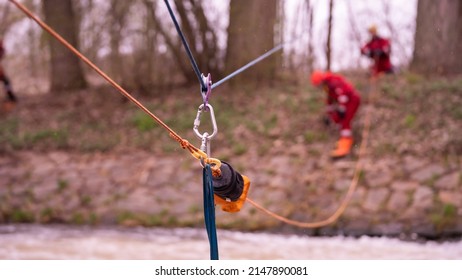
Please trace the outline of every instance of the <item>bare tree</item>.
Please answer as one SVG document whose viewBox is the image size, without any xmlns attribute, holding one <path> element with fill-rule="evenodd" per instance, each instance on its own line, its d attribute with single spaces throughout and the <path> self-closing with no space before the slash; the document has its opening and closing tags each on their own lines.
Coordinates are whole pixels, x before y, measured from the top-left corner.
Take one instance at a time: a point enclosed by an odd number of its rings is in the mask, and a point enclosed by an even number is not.
<svg viewBox="0 0 462 280">
<path fill-rule="evenodd" d="M 156 46 L 159 42 L 157 37 L 158 33 L 155 27 L 154 19 L 156 16 L 156 12 L 157 6 L 153 0 L 143 0 L 142 2 L 143 6 L 146 11 L 146 14 L 144 22 L 144 27 L 142 31 L 143 43 L 140 49 L 138 49 L 135 55 L 135 64 L 134 71 L 135 75 L 134 80 L 141 92 L 149 92 L 149 88 L 151 88 L 154 83 L 155 61 L 154 57 L 158 56 Z M 156 71 L 157 76 L 162 75 L 163 71 Z"/>
<path fill-rule="evenodd" d="M 135 51 L 133 55 L 134 59 L 134 63 L 132 72 L 134 85 L 141 94 L 152 94 L 154 89 L 164 88 L 174 82 L 174 77 L 170 74 L 176 66 L 170 63 L 171 59 L 168 53 L 163 53 L 160 49 L 163 44 L 163 37 L 159 29 L 160 21 L 157 17 L 156 14 L 159 9 L 159 1 L 155 0 L 141 0 L 141 8 L 145 11 L 143 23 L 139 38 L 138 43 L 134 48 Z M 181 46 L 175 44 L 175 47 L 181 49 Z M 187 68 L 186 63 L 183 67 Z M 166 31 L 161 28 L 162 32 Z"/>
<path fill-rule="evenodd" d="M 74 0 L 74 6 L 76 14 L 76 20 L 78 28 L 79 44 L 82 53 L 86 55 L 91 61 L 98 62 L 98 51 L 103 48 L 103 39 L 105 35 L 108 23 L 106 17 L 102 17 L 101 14 L 106 14 L 106 11 L 103 11 L 103 7 L 93 0 L 80 0 L 78 1 Z"/>
<path fill-rule="evenodd" d="M 211 73 L 220 74 L 219 61 L 218 54 L 217 37 L 215 32 L 207 19 L 204 9 L 202 0 L 190 0 L 186 1 L 180 0 L 175 0 L 176 9 L 180 17 L 182 30 L 185 34 L 192 52 L 196 59 L 199 67 L 202 71 Z M 192 71 L 189 71 L 190 75 L 188 75 L 189 81 L 196 81 L 197 79 Z"/>
<path fill-rule="evenodd" d="M 296 4 L 294 16 L 289 18 L 292 25 L 289 31 L 290 37 L 288 44 L 297 41 L 297 44 L 289 44 L 287 49 L 284 49 L 289 51 L 285 53 L 285 59 L 287 62 L 287 68 L 293 73 L 297 75 L 301 75 L 300 79 L 306 80 L 306 72 L 310 73 L 313 69 L 315 59 L 314 55 L 313 18 L 313 9 L 310 0 L 304 0 Z M 284 18 L 284 22 L 288 20 L 288 18 Z"/>
<path fill-rule="evenodd" d="M 329 8 L 328 27 L 327 35 L 326 48 L 326 62 L 327 60 L 326 70 L 329 71 L 331 70 L 332 49 L 331 42 L 332 32 L 333 8 L 334 2 L 333 0 L 329 0 Z"/>
<path fill-rule="evenodd" d="M 348 18 L 349 24 L 349 31 L 350 31 L 349 35 L 351 39 L 354 43 L 354 47 L 358 53 L 360 48 L 362 44 L 361 33 L 358 28 L 352 8 L 351 3 L 351 1 L 347 1 Z M 360 69 L 360 57 L 358 54 L 356 62 L 356 67 Z"/>
<path fill-rule="evenodd" d="M 382 7 L 384 19 L 384 24 L 389 31 L 392 42 L 393 48 L 395 50 L 394 53 L 399 56 L 399 61 L 404 61 L 408 62 L 409 58 L 407 54 L 406 55 L 405 45 L 401 42 L 400 37 L 402 36 L 398 36 L 399 31 L 396 30 L 396 27 L 393 22 L 393 13 L 390 2 L 388 1 L 382 0 Z"/>
<path fill-rule="evenodd" d="M 196 0 L 189 0 L 190 2 L 192 13 L 196 20 L 197 24 L 197 28 L 196 35 L 200 40 L 200 45 L 202 50 L 199 54 L 199 65 L 202 65 L 205 69 L 206 73 L 207 72 L 215 73 L 217 75 L 221 74 L 220 64 L 219 59 L 219 54 L 217 42 L 217 36 L 210 23 L 206 16 L 203 6 L 202 1 Z"/>
<path fill-rule="evenodd" d="M 77 57 L 73 54 L 54 38 L 47 37 L 50 48 L 51 60 L 51 85 L 50 90 L 55 91 L 71 90 L 76 89 L 81 89 L 86 87 L 87 83 L 84 77 L 81 65 Z M 74 12 L 72 4 L 72 0 L 43 0 L 42 7 L 47 23 L 72 45 L 78 48 L 78 44 L 76 30 L 77 30 Z"/>
<path fill-rule="evenodd" d="M 228 31 L 228 38 L 226 60 L 226 72 L 229 73 L 244 65 L 274 47 L 275 33 L 274 34 L 277 14 L 277 0 L 256 0 L 252 1 L 242 0 L 230 0 L 230 13 Z M 276 74 L 277 60 L 275 53 L 250 69 L 246 71 L 245 75 L 241 75 L 237 76 L 230 81 L 231 84 L 238 84 L 243 81 L 248 82 L 270 81 L 274 79 Z"/>
<path fill-rule="evenodd" d="M 188 82 L 197 81 L 197 79 L 194 75 L 193 71 L 191 71 L 191 67 L 189 63 L 185 58 L 184 50 L 181 45 L 180 41 L 177 34 L 172 32 L 162 24 L 161 20 L 155 15 L 155 11 L 150 13 L 152 17 L 153 23 L 156 29 L 162 38 L 163 41 L 172 57 L 174 63 L 178 68 L 178 70 L 182 75 Z M 150 3 L 151 5 L 154 3 Z"/>
<path fill-rule="evenodd" d="M 23 19 L 24 18 L 24 14 L 19 12 L 17 9 L 11 9 L 12 5 L 6 1 L 5 2 L 0 4 L 0 37 L 3 37 L 10 27 L 17 22 Z M 34 2 L 27 0 L 25 4 L 29 6 L 33 6 L 33 3 L 28 3 L 30 2 Z"/>
<path fill-rule="evenodd" d="M 220 65 L 222 64 L 219 57 L 216 32 L 206 15 L 204 8 L 203 0 L 193 0 L 181 1 L 175 0 L 175 14 L 194 57 L 200 69 L 204 74 L 211 73 L 220 73 L 221 70 Z M 156 1 L 144 0 L 143 2 L 146 7 L 151 7 L 148 13 L 152 21 L 152 26 L 156 33 L 156 38 L 165 44 L 170 55 L 178 71 L 187 83 L 192 83 L 197 82 L 197 77 L 192 69 L 178 35 L 177 32 L 172 30 L 173 25 L 170 20 L 166 21 L 160 19 L 152 8 Z"/>
<path fill-rule="evenodd" d="M 454 0 L 442 0 L 438 1 L 426 0 L 419 0 L 418 4 L 416 25 L 415 44 L 413 58 L 411 65 L 411 69 L 420 73 L 427 74 L 458 74 L 462 73 L 462 2 Z"/>
<path fill-rule="evenodd" d="M 315 63 L 315 59 L 313 41 L 314 43 L 313 34 L 313 22 L 314 18 L 313 13 L 314 15 L 314 10 L 309 0 L 306 0 L 306 11 L 308 15 L 308 53 L 307 51 L 308 72 L 314 71 L 313 70 L 313 68 Z"/>
<path fill-rule="evenodd" d="M 10 12 L 10 7 L 12 6 L 7 4 L 8 5 L 4 5 L 0 6 L 1 10 L 0 11 L 0 37 L 3 37 L 9 24 L 8 24 Z"/>
<path fill-rule="evenodd" d="M 116 81 L 121 81 L 123 68 L 122 65 L 122 59 L 120 53 L 120 48 L 127 17 L 132 2 L 130 1 L 111 0 L 110 2 L 109 15 L 109 32 L 110 50 L 109 59 L 110 69 L 110 73 Z"/>
</svg>

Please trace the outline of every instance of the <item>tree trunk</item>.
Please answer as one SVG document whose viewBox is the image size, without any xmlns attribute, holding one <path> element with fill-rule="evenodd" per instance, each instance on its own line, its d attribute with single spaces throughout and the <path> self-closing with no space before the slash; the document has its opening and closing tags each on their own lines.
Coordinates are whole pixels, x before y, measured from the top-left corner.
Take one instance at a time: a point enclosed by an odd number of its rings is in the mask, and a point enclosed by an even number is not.
<svg viewBox="0 0 462 280">
<path fill-rule="evenodd" d="M 326 62 L 327 60 L 326 70 L 329 71 L 331 70 L 332 49 L 331 36 L 332 38 L 332 28 L 333 8 L 333 0 L 330 0 L 329 3 L 329 8 L 328 27 L 327 35 L 326 50 Z"/>
<path fill-rule="evenodd" d="M 308 73 L 311 73 L 314 69 L 315 59 L 314 48 L 313 41 L 314 43 L 313 28 L 314 11 L 312 6 L 311 5 L 309 0 L 307 0 L 306 11 L 309 17 L 308 18 L 308 40 L 307 61 Z"/>
<path fill-rule="evenodd" d="M 110 74 L 116 82 L 121 82 L 123 78 L 123 67 L 122 58 L 120 52 L 120 46 L 122 41 L 124 28 L 131 2 L 129 1 L 111 0 L 109 11 L 109 36 L 110 52 L 109 56 Z"/>
<path fill-rule="evenodd" d="M 449 74 L 458 74 L 462 73 L 462 1 L 454 0 L 442 0 L 438 1 L 428 0 L 419 0 L 417 10 L 415 42 L 413 57 L 410 68 L 414 71 L 425 75 L 432 74 L 444 75 Z"/>
<path fill-rule="evenodd" d="M 221 74 L 218 45 L 218 41 L 217 37 L 216 32 L 212 29 L 211 24 L 207 18 L 203 6 L 202 1 L 196 0 L 189 0 L 192 7 L 192 11 L 194 15 L 197 22 L 197 30 L 196 34 L 200 39 L 200 43 L 202 51 L 199 54 L 198 63 L 202 68 L 206 76 L 209 73 L 213 73 L 217 75 Z"/>
<path fill-rule="evenodd" d="M 47 37 L 49 42 L 51 59 L 51 91 L 60 91 L 86 88 L 87 84 L 83 74 L 82 68 L 79 59 L 64 46 L 52 37 Z M 58 33 L 72 45 L 78 49 L 76 29 L 78 28 L 75 23 L 73 6 L 72 5 L 72 0 L 43 0 L 42 5 L 44 15 L 48 25 L 54 29 Z"/>
<path fill-rule="evenodd" d="M 184 35 L 193 56 L 197 65 L 198 63 L 199 70 L 203 71 L 198 61 L 197 62 L 198 56 L 198 52 L 196 46 L 196 38 L 197 34 L 193 30 L 192 25 L 188 16 L 188 12 L 186 8 L 183 0 L 175 0 L 176 11 L 177 11 L 181 26 L 181 29 Z M 198 81 L 196 75 L 190 65 L 185 68 L 181 67 L 187 71 L 184 71 L 184 75 L 188 83 L 194 83 Z M 180 56 L 185 57 L 186 53 L 185 49 L 181 46 L 180 51 L 181 52 Z M 175 32 L 174 36 L 178 36 Z"/>
<path fill-rule="evenodd" d="M 354 51 L 358 52 L 362 45 L 362 41 L 359 29 L 356 22 L 355 15 L 353 12 L 352 5 L 352 1 L 347 1 L 347 6 L 349 25 L 349 39 L 353 41 L 354 43 Z M 361 66 L 361 56 L 357 56 L 357 58 L 355 62 L 355 66 L 358 70 Z"/>
<path fill-rule="evenodd" d="M 277 0 L 230 0 L 230 11 L 228 31 L 228 36 L 225 71 L 228 75 L 271 49 L 275 46 L 275 26 L 277 19 Z M 282 55 L 279 53 L 275 53 L 247 70 L 243 73 L 233 78 L 229 81 L 231 85 L 236 85 L 242 82 L 254 82 L 254 83 L 271 81 L 275 78 L 277 65 L 277 55 Z"/>
</svg>

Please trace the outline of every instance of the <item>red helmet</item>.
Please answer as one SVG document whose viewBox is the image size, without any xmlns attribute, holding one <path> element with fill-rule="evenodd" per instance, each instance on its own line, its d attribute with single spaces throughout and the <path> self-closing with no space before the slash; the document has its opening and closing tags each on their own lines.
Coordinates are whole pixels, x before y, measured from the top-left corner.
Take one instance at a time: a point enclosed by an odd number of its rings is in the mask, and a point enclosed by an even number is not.
<svg viewBox="0 0 462 280">
<path fill-rule="evenodd" d="M 323 71 L 319 71 L 315 70 L 311 75 L 311 83 L 316 86 L 319 86 L 323 81 L 325 79 L 326 73 L 322 72 Z"/>
</svg>

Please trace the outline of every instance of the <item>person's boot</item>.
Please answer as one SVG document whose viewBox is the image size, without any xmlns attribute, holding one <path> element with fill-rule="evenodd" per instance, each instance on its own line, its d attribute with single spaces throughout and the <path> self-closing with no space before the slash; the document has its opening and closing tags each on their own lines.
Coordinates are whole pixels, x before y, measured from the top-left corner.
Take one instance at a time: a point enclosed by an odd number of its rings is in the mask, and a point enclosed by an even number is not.
<svg viewBox="0 0 462 280">
<path fill-rule="evenodd" d="M 351 137 L 341 137 L 337 143 L 337 145 L 336 149 L 331 152 L 331 157 L 335 159 L 344 157 L 350 153 L 353 142 L 353 138 Z"/>
<path fill-rule="evenodd" d="M 215 204 L 220 205 L 222 210 L 228 212 L 238 212 L 243 206 L 246 200 L 250 185 L 250 181 L 248 177 L 242 175 L 237 172 L 226 162 L 222 162 L 220 169 L 221 173 L 218 177 L 213 177 L 214 196 Z"/>
</svg>

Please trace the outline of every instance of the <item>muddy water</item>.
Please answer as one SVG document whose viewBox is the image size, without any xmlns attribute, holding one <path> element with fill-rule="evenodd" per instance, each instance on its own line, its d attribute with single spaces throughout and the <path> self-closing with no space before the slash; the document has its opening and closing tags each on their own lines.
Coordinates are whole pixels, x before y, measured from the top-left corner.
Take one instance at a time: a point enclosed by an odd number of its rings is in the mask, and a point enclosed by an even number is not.
<svg viewBox="0 0 462 280">
<path fill-rule="evenodd" d="M 121 259 L 138 260 L 143 259 L 160 260 L 164 259 L 199 260 L 209 258 L 209 247 L 206 234 L 204 229 L 188 229 L 104 228 L 72 227 L 64 226 L 11 225 L 0 226 L 0 259 Z M 372 259 L 376 260 L 385 259 L 462 259 L 462 241 L 452 242 L 428 242 L 422 243 L 401 241 L 397 239 L 364 237 L 359 238 L 337 237 L 314 237 L 260 233 L 247 233 L 219 230 L 218 234 L 220 259 L 248 259 L 252 260 L 283 259 L 316 259 L 320 260 L 339 259 Z"/>
</svg>

